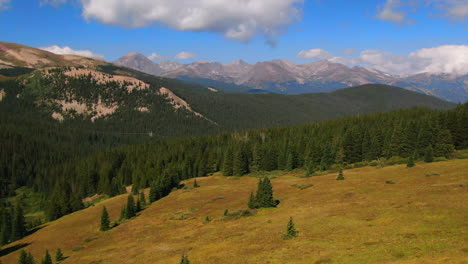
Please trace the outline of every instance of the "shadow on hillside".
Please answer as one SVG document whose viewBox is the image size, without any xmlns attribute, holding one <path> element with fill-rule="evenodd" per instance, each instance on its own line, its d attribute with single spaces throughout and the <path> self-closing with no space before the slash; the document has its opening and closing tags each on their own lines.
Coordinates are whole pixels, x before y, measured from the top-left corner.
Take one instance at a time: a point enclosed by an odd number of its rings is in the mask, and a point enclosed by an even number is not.
<svg viewBox="0 0 468 264">
<path fill-rule="evenodd" d="M 5 248 L 0 250 L 0 257 L 7 255 L 15 251 L 25 247 L 29 245 L 31 243 L 22 243 L 9 247 Z"/>
<path fill-rule="evenodd" d="M 47 226 L 48 225 L 41 225 L 43 226 L 39 226 L 32 229 L 27 232 L 27 236 L 32 234 Z"/>
</svg>

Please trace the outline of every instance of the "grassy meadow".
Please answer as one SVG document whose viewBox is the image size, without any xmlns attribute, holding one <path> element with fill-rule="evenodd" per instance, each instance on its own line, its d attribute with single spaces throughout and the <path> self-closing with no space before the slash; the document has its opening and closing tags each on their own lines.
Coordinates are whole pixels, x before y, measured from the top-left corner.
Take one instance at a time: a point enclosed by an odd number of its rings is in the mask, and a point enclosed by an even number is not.
<svg viewBox="0 0 468 264">
<path fill-rule="evenodd" d="M 102 207 L 106 205 L 112 221 L 117 220 L 127 197 L 123 195 L 101 201 L 86 209 L 76 212 L 44 225 L 41 229 L 14 243 L 3 247 L 0 259 L 3 264 L 16 264 L 20 249 L 7 254 L 9 249 L 16 246 L 32 252 L 38 263 L 47 249 L 55 254 L 55 248 L 61 248 L 67 258 L 62 264 L 150 263 L 155 264 L 179 263 L 182 254 L 187 253 L 192 264 L 243 263 L 251 264 L 340 263 L 468 263 L 468 160 L 459 159 L 432 163 L 418 163 L 414 168 L 398 165 L 381 168 L 369 167 L 345 170 L 345 181 L 336 181 L 336 173 L 304 178 L 302 172 L 274 172 L 272 179 L 275 198 L 281 201 L 277 208 L 258 209 L 253 216 L 235 217 L 224 217 L 226 208 L 230 212 L 246 208 L 250 193 L 256 190 L 258 178 L 252 177 L 224 177 L 220 175 L 196 178 L 200 187 L 175 190 L 168 196 L 152 204 L 133 219 L 125 222 L 107 232 L 98 232 Z M 299 236 L 289 240 L 282 239 L 289 217 L 293 217 Z M 186 182 L 186 186 L 192 186 L 192 179 Z M 212 221 L 206 221 L 207 215 Z"/>
</svg>

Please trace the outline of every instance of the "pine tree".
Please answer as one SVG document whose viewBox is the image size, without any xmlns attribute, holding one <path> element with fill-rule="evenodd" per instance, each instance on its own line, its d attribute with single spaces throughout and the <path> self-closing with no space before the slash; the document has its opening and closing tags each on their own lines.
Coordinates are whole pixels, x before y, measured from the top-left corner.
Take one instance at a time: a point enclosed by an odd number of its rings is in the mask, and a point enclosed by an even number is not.
<svg viewBox="0 0 468 264">
<path fill-rule="evenodd" d="M 410 155 L 407 162 L 407 168 L 410 168 L 415 166 L 414 155 L 415 154 L 411 155 Z"/>
<path fill-rule="evenodd" d="M 101 217 L 101 221 L 100 230 L 102 231 L 106 231 L 110 229 L 110 224 L 109 215 L 107 210 L 105 206 L 103 206 L 102 214 Z"/>
<path fill-rule="evenodd" d="M 425 152 L 424 161 L 430 163 L 431 161 L 432 163 L 434 159 L 433 154 L 433 150 L 432 145 L 430 145 L 426 148 Z"/>
<path fill-rule="evenodd" d="M 289 239 L 297 236 L 298 235 L 298 231 L 295 228 L 295 227 L 292 216 L 290 219 L 287 225 L 286 230 L 286 234 L 284 236 L 285 239 Z"/>
<path fill-rule="evenodd" d="M 30 252 L 27 254 L 26 263 L 29 264 L 35 264 L 35 260 L 32 254 Z"/>
<path fill-rule="evenodd" d="M 193 183 L 193 187 L 195 188 L 200 187 L 199 184 L 198 185 L 196 178 Z"/>
<path fill-rule="evenodd" d="M 122 220 L 126 219 L 126 214 L 127 216 L 126 209 L 126 205 L 124 205 L 121 210 L 120 216 L 120 220 Z"/>
<path fill-rule="evenodd" d="M 57 248 L 56 252 L 55 259 L 57 262 L 62 261 L 64 258 L 63 254 L 60 248 Z"/>
<path fill-rule="evenodd" d="M 345 178 L 343 172 L 342 168 L 341 170 L 340 168 L 339 173 L 336 179 L 337 180 L 344 180 Z"/>
<path fill-rule="evenodd" d="M 256 197 L 257 206 L 258 208 L 271 207 L 276 207 L 276 203 L 273 198 L 273 190 L 271 182 L 269 178 L 265 177 L 263 180 L 259 180 L 257 192 Z"/>
<path fill-rule="evenodd" d="M 248 159 L 244 150 L 242 149 L 244 148 L 239 148 L 235 153 L 233 161 L 233 175 L 240 176 L 247 174 L 249 172 L 249 168 Z"/>
<path fill-rule="evenodd" d="M 136 213 L 141 211 L 142 210 L 142 206 L 141 205 L 140 200 L 137 200 L 135 207 L 135 211 Z"/>
<path fill-rule="evenodd" d="M 187 255 L 184 254 L 182 257 L 180 264 L 190 264 L 190 262 Z"/>
<path fill-rule="evenodd" d="M 47 249 L 44 257 L 41 263 L 42 264 L 52 264 L 52 259 L 48 251 Z"/>
<path fill-rule="evenodd" d="M 144 192 L 141 192 L 139 197 L 140 205 L 144 208 L 146 205 L 146 200 Z"/>
<path fill-rule="evenodd" d="M 229 149 L 228 149 L 225 154 L 224 158 L 223 167 L 223 172 L 224 176 L 233 176 L 233 155 L 231 150 Z"/>
<path fill-rule="evenodd" d="M 15 207 L 13 220 L 12 225 L 12 235 L 11 233 L 12 240 L 16 240 L 21 238 L 25 236 L 26 234 L 26 230 L 25 221 L 24 217 L 23 210 L 19 203 L 17 203 Z"/>
<path fill-rule="evenodd" d="M 252 193 L 254 192 L 251 192 L 250 197 L 248 202 L 248 206 L 251 210 L 252 209 L 258 208 L 256 198 L 254 194 Z"/>
<path fill-rule="evenodd" d="M 29 264 L 28 261 L 29 263 L 28 259 L 28 255 L 24 249 L 22 251 L 21 249 L 20 255 L 18 260 L 18 264 Z"/>
<path fill-rule="evenodd" d="M 156 201 L 160 198 L 159 193 L 159 189 L 157 184 L 155 183 L 154 182 L 151 186 L 149 194 L 149 203 L 152 203 Z"/>
<path fill-rule="evenodd" d="M 130 193 L 127 200 L 126 211 L 125 218 L 128 219 L 129 219 L 136 216 L 135 204 L 132 193 L 131 195 Z"/>
<path fill-rule="evenodd" d="M 306 169 L 305 176 L 308 177 L 314 174 L 315 170 L 314 172 L 314 165 L 312 160 L 308 160 L 306 164 Z"/>
</svg>

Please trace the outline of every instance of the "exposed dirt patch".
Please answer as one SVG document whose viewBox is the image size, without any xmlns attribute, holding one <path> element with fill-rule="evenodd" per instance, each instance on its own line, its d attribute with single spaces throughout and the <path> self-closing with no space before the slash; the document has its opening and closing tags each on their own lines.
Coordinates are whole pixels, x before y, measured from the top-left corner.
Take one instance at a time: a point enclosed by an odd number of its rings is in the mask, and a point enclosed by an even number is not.
<svg viewBox="0 0 468 264">
<path fill-rule="evenodd" d="M 6 92 L 4 90 L 0 90 L 0 103 L 6 95 Z"/>
<path fill-rule="evenodd" d="M 75 100 L 68 102 L 64 100 L 56 100 L 55 102 L 61 105 L 62 111 L 66 113 L 75 112 L 79 114 L 82 114 L 91 116 L 91 120 L 93 121 L 98 118 L 109 115 L 114 113 L 119 106 L 115 103 L 111 105 L 106 105 L 99 99 L 98 103 L 94 104 L 87 104 L 79 102 Z"/>
<path fill-rule="evenodd" d="M 201 114 L 193 110 L 187 102 L 178 96 L 170 90 L 164 87 L 160 87 L 160 94 L 166 96 L 166 97 L 175 110 L 182 108 L 186 109 L 187 111 L 191 112 L 195 115 L 213 123 L 215 124 L 217 123 L 211 120 L 210 120 Z"/>
<path fill-rule="evenodd" d="M 127 76 L 119 75 L 112 75 L 96 71 L 91 69 L 81 68 L 73 68 L 69 71 L 66 71 L 64 74 L 68 76 L 75 77 L 81 76 L 90 75 L 100 84 L 104 84 L 109 82 L 114 81 L 126 86 L 127 90 L 130 92 L 134 90 L 134 89 L 138 90 L 149 89 L 149 84 L 135 78 Z"/>
<path fill-rule="evenodd" d="M 42 57 L 41 56 L 36 50 L 30 49 L 21 48 L 17 50 L 11 49 L 6 50 L 7 56 L 12 57 L 17 60 L 24 62 L 27 66 L 34 66 L 38 64 L 47 64 L 52 63 L 52 61 Z"/>
<path fill-rule="evenodd" d="M 52 118 L 57 119 L 55 120 L 63 121 L 64 119 L 63 115 L 61 113 L 55 112 L 53 113 L 52 114 Z"/>
</svg>

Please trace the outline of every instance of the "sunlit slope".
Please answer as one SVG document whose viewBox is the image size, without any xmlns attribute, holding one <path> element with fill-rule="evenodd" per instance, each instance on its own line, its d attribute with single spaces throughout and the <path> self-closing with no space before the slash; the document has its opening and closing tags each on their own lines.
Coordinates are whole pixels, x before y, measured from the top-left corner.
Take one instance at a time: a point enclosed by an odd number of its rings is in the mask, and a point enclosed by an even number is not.
<svg viewBox="0 0 468 264">
<path fill-rule="evenodd" d="M 302 174 L 288 173 L 273 179 L 275 198 L 282 200 L 276 209 L 260 209 L 256 215 L 237 219 L 223 219 L 223 212 L 245 208 L 250 192 L 256 189 L 257 179 L 252 177 L 230 178 L 215 176 L 196 179 L 201 188 L 174 190 L 170 195 L 154 203 L 137 217 L 107 232 L 98 232 L 102 204 L 106 205 L 110 212 L 112 221 L 117 218 L 126 196 L 121 196 L 107 200 L 93 207 L 72 214 L 52 223 L 17 243 L 32 243 L 24 249 L 32 251 L 37 260 L 46 249 L 53 250 L 60 246 L 68 258 L 62 263 L 179 263 L 181 254 L 188 253 L 191 263 L 366 263 L 463 263 L 468 253 L 468 206 L 466 202 L 468 195 L 468 160 L 454 160 L 420 165 L 409 169 L 402 165 L 381 168 L 367 167 L 345 171 L 345 181 L 335 181 L 336 173 L 308 178 L 298 178 Z M 300 236 L 291 240 L 283 240 L 282 236 L 290 216 L 294 218 Z M 1 258 L 4 263 L 16 263 L 18 251 Z M 301 190 L 292 184 L 313 184 L 314 186 Z M 205 222 L 206 215 L 212 218 L 211 222 Z M 385 183 L 391 180 L 396 184 Z"/>
</svg>

